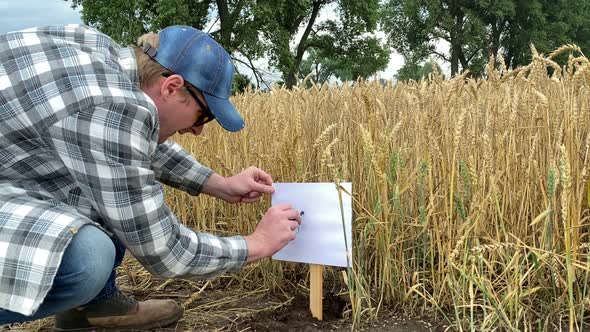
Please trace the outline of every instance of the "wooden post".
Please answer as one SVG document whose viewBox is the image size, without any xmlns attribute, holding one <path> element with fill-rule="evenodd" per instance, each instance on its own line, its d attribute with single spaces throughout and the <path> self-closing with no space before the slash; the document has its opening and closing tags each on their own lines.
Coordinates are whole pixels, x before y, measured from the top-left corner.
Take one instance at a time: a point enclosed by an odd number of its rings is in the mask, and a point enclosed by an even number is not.
<svg viewBox="0 0 590 332">
<path fill-rule="evenodd" d="M 323 265 L 311 264 L 310 267 L 310 309 L 313 317 L 319 320 L 323 319 L 322 315 L 323 301 Z"/>
</svg>

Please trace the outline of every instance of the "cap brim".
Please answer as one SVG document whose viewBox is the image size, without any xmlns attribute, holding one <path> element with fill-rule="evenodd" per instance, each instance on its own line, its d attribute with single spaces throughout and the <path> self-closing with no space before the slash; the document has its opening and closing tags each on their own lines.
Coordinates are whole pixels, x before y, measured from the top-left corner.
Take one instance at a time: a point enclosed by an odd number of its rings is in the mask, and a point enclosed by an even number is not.
<svg viewBox="0 0 590 332">
<path fill-rule="evenodd" d="M 216 121 L 226 130 L 231 132 L 235 132 L 241 130 L 246 125 L 242 117 L 228 99 L 224 99 L 213 96 L 203 92 L 209 108 L 215 117 Z"/>
</svg>

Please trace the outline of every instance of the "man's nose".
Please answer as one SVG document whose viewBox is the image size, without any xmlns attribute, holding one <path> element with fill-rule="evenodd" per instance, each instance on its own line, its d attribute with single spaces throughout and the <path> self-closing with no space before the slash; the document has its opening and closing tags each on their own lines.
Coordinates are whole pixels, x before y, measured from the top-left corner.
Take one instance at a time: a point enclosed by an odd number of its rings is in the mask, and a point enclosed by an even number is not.
<svg viewBox="0 0 590 332">
<path fill-rule="evenodd" d="M 201 134 L 203 130 L 204 125 L 199 125 L 201 126 L 194 126 L 190 129 L 193 134 L 193 135 L 197 136 Z"/>
<path fill-rule="evenodd" d="M 200 135 L 202 133 L 204 125 L 199 125 L 201 126 L 193 126 L 189 128 L 179 131 L 180 134 L 183 134 L 190 133 L 196 136 Z"/>
</svg>

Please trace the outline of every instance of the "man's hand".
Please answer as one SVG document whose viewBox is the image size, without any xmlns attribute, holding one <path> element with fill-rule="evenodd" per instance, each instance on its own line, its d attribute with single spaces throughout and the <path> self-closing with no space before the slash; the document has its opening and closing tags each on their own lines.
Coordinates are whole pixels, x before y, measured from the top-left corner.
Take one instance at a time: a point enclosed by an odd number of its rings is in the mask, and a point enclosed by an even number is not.
<svg viewBox="0 0 590 332">
<path fill-rule="evenodd" d="M 250 235 L 245 237 L 248 248 L 248 255 L 247 262 L 255 261 L 272 255 L 282 249 L 285 245 L 296 237 L 295 229 L 301 224 L 301 217 L 299 211 L 293 209 L 290 204 L 284 203 L 269 208 L 258 224 L 254 232 Z"/>
<path fill-rule="evenodd" d="M 274 193 L 274 188 L 272 185 L 272 177 L 268 174 L 258 168 L 252 166 L 234 176 L 227 178 L 222 177 L 214 173 L 205 184 L 203 188 L 203 193 L 220 198 L 230 203 L 239 203 L 237 202 L 248 203 L 255 202 L 265 193 Z"/>
</svg>

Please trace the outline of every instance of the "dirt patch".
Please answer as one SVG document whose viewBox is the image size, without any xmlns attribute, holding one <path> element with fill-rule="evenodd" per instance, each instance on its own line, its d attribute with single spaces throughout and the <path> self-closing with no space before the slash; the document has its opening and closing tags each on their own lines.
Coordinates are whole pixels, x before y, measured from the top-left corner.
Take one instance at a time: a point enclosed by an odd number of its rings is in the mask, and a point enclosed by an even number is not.
<svg viewBox="0 0 590 332">
<path fill-rule="evenodd" d="M 166 328 L 151 330 L 161 332 L 196 331 L 293 331 L 304 332 L 327 331 L 351 331 L 350 305 L 344 283 L 338 273 L 326 274 L 324 281 L 323 320 L 319 321 L 311 316 L 309 309 L 309 298 L 307 274 L 299 270 L 290 271 L 294 282 L 284 289 L 257 288 L 246 280 L 231 276 L 226 276 L 210 281 L 165 280 L 154 278 L 142 269 L 134 262 L 128 262 L 119 272 L 117 282 L 121 290 L 141 301 L 149 299 L 173 299 L 185 307 L 185 315 L 174 325 Z M 365 322 L 355 331 L 378 332 L 419 332 L 446 331 L 442 324 L 433 324 L 434 320 L 405 317 L 398 312 L 391 309 L 382 308 L 378 320 L 371 322 Z M 36 331 L 43 332 L 52 331 L 53 317 L 34 322 L 0 326 L 0 331 Z"/>
<path fill-rule="evenodd" d="M 185 308 L 185 314 L 179 322 L 166 328 L 150 330 L 156 332 L 201 331 L 259 331 L 263 332 L 290 331 L 306 332 L 327 331 L 352 331 L 351 319 L 341 317 L 347 305 L 341 298 L 329 293 L 324 299 L 324 319 L 320 321 L 312 317 L 309 308 L 309 298 L 301 294 L 289 299 L 281 299 L 269 294 L 263 290 L 250 292 L 216 289 L 203 292 L 199 298 Z M 432 321 L 406 317 L 394 312 L 387 312 L 371 323 L 365 323 L 355 331 L 378 332 L 420 332 L 445 331 L 441 324 L 433 324 Z M 0 331 L 32 331 L 47 332 L 52 330 L 53 324 L 53 318 L 48 318 L 40 321 L 9 326 L 0 326 Z M 141 292 L 134 296 L 141 300 L 152 298 L 172 298 L 183 304 L 190 296 L 177 293 L 165 294 L 158 293 L 142 296 Z M 181 288 L 184 292 L 187 288 Z"/>
<path fill-rule="evenodd" d="M 305 287 L 305 283 L 293 285 L 289 294 L 278 295 L 264 288 L 251 291 L 240 290 L 236 288 L 218 285 L 205 291 L 186 308 L 185 317 L 176 325 L 160 331 L 248 331 L 271 332 L 282 331 L 305 332 L 328 331 L 352 331 L 352 323 L 350 317 L 350 303 L 347 293 L 342 291 L 341 285 L 337 279 L 327 277 L 324 283 L 323 314 L 323 320 L 319 321 L 311 315 L 309 308 L 309 292 Z M 378 332 L 420 332 L 445 331 L 443 324 L 434 322 L 432 318 L 425 319 L 405 317 L 398 312 L 384 309 L 378 320 L 369 323 L 365 322 L 355 331 Z M 196 289 L 187 285 L 179 285 L 178 280 L 165 288 L 178 296 L 189 289 Z M 145 298 L 153 298 L 155 293 L 147 294 Z M 190 298 L 190 294 L 185 294 L 184 299 Z"/>
<path fill-rule="evenodd" d="M 346 305 L 344 301 L 330 294 L 329 296 L 325 297 L 323 302 L 324 308 L 322 321 L 315 319 L 309 310 L 309 298 L 299 295 L 292 300 L 289 304 L 271 312 L 264 312 L 251 317 L 238 324 L 236 328 L 240 330 L 247 328 L 252 331 L 261 331 L 265 332 L 278 331 L 324 331 L 332 329 L 334 327 L 339 327 L 346 322 L 342 320 L 342 314 Z"/>
<path fill-rule="evenodd" d="M 318 331 L 339 331 L 352 330 L 352 325 L 350 319 L 343 318 L 342 314 L 347 306 L 347 303 L 340 297 L 333 294 L 328 294 L 323 301 L 323 320 L 319 321 L 312 316 L 309 310 L 309 298 L 301 295 L 297 297 L 288 305 L 274 311 L 261 313 L 251 317 L 236 325 L 235 331 L 258 331 L 262 332 L 289 331 L 315 332 Z M 442 325 L 434 325 L 426 321 L 406 318 L 401 317 L 393 312 L 389 312 L 378 320 L 369 324 L 365 324 L 356 330 L 360 331 L 375 332 L 379 331 L 392 332 L 418 332 L 443 331 Z"/>
</svg>

